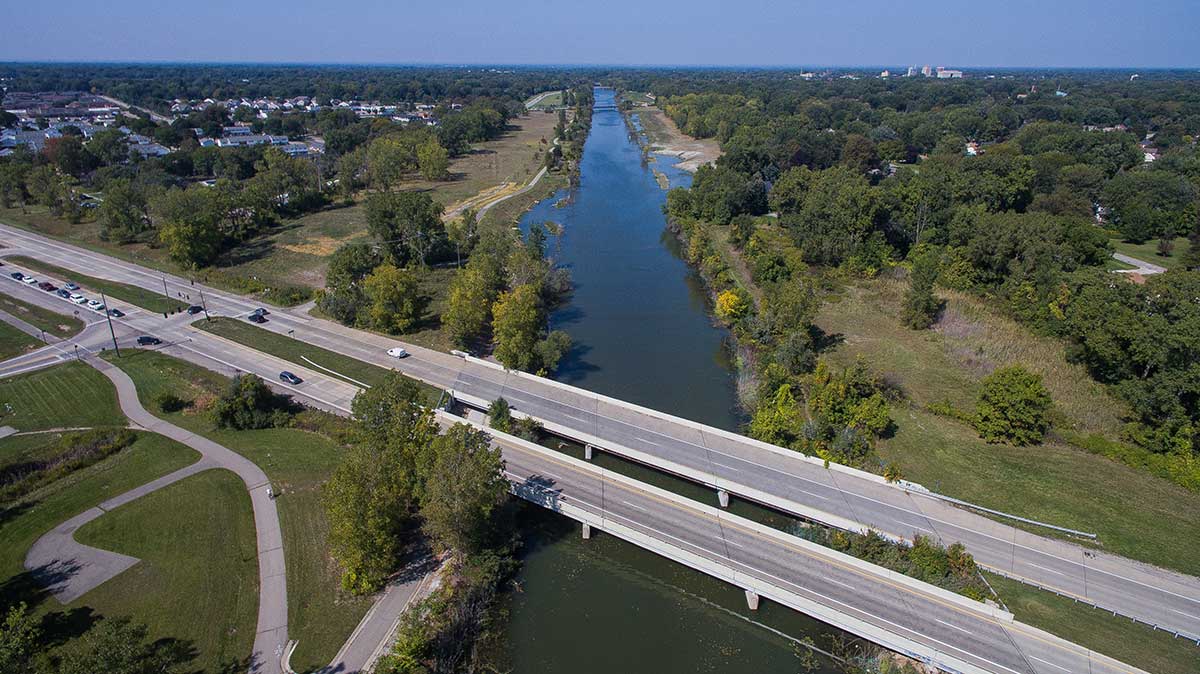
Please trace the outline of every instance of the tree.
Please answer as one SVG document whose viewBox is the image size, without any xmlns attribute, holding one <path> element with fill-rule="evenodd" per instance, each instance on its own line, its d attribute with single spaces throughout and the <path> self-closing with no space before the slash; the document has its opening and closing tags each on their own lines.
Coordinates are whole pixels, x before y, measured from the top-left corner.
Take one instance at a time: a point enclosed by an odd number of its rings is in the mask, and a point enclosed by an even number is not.
<svg viewBox="0 0 1200 674">
<path fill-rule="evenodd" d="M 98 219 L 101 227 L 100 234 L 102 239 L 122 244 L 131 242 L 152 228 L 146 197 L 143 191 L 129 180 L 119 179 L 109 181 L 105 187 L 104 199 L 98 210 Z"/>
<path fill-rule="evenodd" d="M 489 406 L 487 412 L 490 427 L 502 432 L 506 433 L 510 431 L 512 426 L 513 420 L 510 406 L 506 399 L 502 397 L 493 401 Z"/>
<path fill-rule="evenodd" d="M 171 258 L 187 267 L 198 268 L 211 264 L 220 254 L 225 237 L 221 227 L 224 213 L 221 195 L 211 188 L 195 186 L 185 190 L 172 189 L 166 192 L 153 204 L 161 223 L 158 236 L 166 246 Z"/>
<path fill-rule="evenodd" d="M 93 674 L 100 671 L 109 674 L 167 674 L 186 670 L 186 663 L 192 659 L 191 646 L 172 639 L 150 640 L 148 630 L 145 625 L 132 623 L 128 618 L 104 618 L 94 625 L 85 633 L 61 651 L 61 657 L 56 670 L 57 674 Z"/>
<path fill-rule="evenodd" d="M 790 447 L 799 434 L 804 420 L 790 384 L 782 384 L 768 399 L 763 401 L 754 412 L 749 429 L 750 436 L 761 441 L 785 447 Z"/>
<path fill-rule="evenodd" d="M 1030 372 L 1020 366 L 1010 366 L 998 369 L 984 378 L 977 401 L 974 425 L 982 438 L 991 443 L 1005 443 L 1020 446 L 1040 443 L 1049 425 L 1049 412 L 1052 402 L 1040 376 Z"/>
<path fill-rule="evenodd" d="M 34 670 L 31 666 L 40 638 L 39 620 L 29 613 L 25 602 L 9 607 L 0 626 L 0 674 L 19 674 Z"/>
<path fill-rule="evenodd" d="M 415 192 L 375 194 L 368 198 L 365 206 L 368 230 L 378 241 L 386 261 L 400 268 L 411 261 L 422 265 L 426 264 L 429 253 L 440 243 L 445 240 L 446 234 L 441 216 L 443 208 L 427 194 Z"/>
<path fill-rule="evenodd" d="M 495 344 L 495 355 L 505 367 L 533 372 L 538 366 L 535 349 L 542 323 L 542 311 L 541 300 L 537 288 L 530 284 L 524 284 L 500 295 L 493 306 Z"/>
<path fill-rule="evenodd" d="M 371 326 L 391 334 L 399 334 L 411 330 L 421 317 L 425 303 L 420 291 L 419 281 L 415 272 L 409 269 L 401 269 L 386 263 L 375 268 L 373 272 L 363 279 L 363 290 L 369 302 L 368 310 Z"/>
<path fill-rule="evenodd" d="M 474 209 L 467 208 L 463 210 L 459 217 L 445 224 L 447 237 L 455 246 L 458 267 L 462 267 L 462 252 L 464 248 L 469 249 L 474 244 L 477 234 L 477 215 Z"/>
<path fill-rule="evenodd" d="M 837 265 L 854 255 L 863 251 L 876 228 L 881 206 L 879 192 L 868 184 L 864 177 L 844 167 L 837 167 L 816 173 L 804 197 L 803 205 L 797 215 L 784 218 L 784 223 L 796 233 L 806 261 L 820 264 Z"/>
<path fill-rule="evenodd" d="M 108 129 L 96 132 L 86 144 L 86 148 L 102 165 L 111 166 L 122 164 L 128 160 L 129 150 L 124 133 L 117 129 Z"/>
<path fill-rule="evenodd" d="M 879 166 L 879 158 L 875 143 L 865 136 L 858 134 L 850 134 L 847 138 L 842 150 L 841 163 L 860 174 L 864 174 Z"/>
<path fill-rule="evenodd" d="M 941 308 L 941 303 L 934 294 L 934 285 L 939 273 L 939 262 L 936 250 L 925 247 L 921 247 L 913 252 L 909 288 L 906 293 L 902 310 L 901 318 L 905 325 L 916 330 L 923 330 L 928 328 L 934 323 Z"/>
<path fill-rule="evenodd" d="M 261 378 L 253 374 L 245 374 L 234 377 L 224 394 L 214 404 L 212 411 L 214 421 L 218 428 L 232 428 L 237 430 L 258 429 L 284 425 L 287 419 L 287 405 L 284 397 L 274 393 Z"/>
<path fill-rule="evenodd" d="M 427 180 L 444 180 L 448 177 L 449 155 L 445 148 L 440 145 L 436 139 L 432 138 L 417 147 L 417 160 L 421 176 Z"/>
<path fill-rule="evenodd" d="M 1105 186 L 1103 194 L 1105 206 L 1110 209 L 1112 221 L 1128 241 L 1140 243 L 1153 238 L 1164 237 L 1173 238 L 1189 230 L 1197 215 L 1197 188 L 1185 178 L 1162 170 L 1124 172 L 1116 176 Z"/>
<path fill-rule="evenodd" d="M 746 315 L 750 308 L 750 303 L 740 294 L 732 290 L 726 290 L 717 295 L 715 311 L 718 317 L 730 324 L 735 324 L 741 321 Z"/>
<path fill-rule="evenodd" d="M 478 266 L 473 263 L 456 275 L 451 282 L 449 293 L 448 306 L 442 318 L 454 343 L 459 346 L 466 347 L 478 340 L 485 334 L 492 315 L 492 305 L 496 298 L 496 290 L 488 275 Z"/>
<path fill-rule="evenodd" d="M 509 484 L 504 474 L 504 463 L 499 448 L 492 446 L 488 435 L 465 424 L 456 424 L 432 442 L 433 463 L 429 475 L 429 487 L 421 504 L 422 526 L 439 549 L 448 550 L 459 556 L 467 556 L 481 549 L 486 542 L 492 514 L 508 496 Z"/>
<path fill-rule="evenodd" d="M 405 174 L 417 168 L 417 160 L 413 149 L 410 144 L 401 141 L 398 137 L 393 135 L 377 138 L 366 149 L 366 163 L 371 183 L 377 190 L 390 191 L 393 185 L 399 182 Z"/>
</svg>

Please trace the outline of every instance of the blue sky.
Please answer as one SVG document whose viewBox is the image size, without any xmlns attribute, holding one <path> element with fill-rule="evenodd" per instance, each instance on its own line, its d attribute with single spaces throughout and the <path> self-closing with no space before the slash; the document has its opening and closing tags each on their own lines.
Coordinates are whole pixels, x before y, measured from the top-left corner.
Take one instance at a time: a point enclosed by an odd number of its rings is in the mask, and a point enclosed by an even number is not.
<svg viewBox="0 0 1200 674">
<path fill-rule="evenodd" d="M 56 0 L 49 2 L 4 1 L 0 60 L 233 61 L 263 62 L 786 65 L 942 64 L 949 66 L 1200 67 L 1200 0 L 1149 0 L 1142 2 L 1099 0 L 961 0 L 957 2 L 849 0 L 593 0 L 585 3 L 572 0 L 348 0 L 316 3 L 303 0 L 261 0 L 186 2 L 175 0 Z"/>
</svg>

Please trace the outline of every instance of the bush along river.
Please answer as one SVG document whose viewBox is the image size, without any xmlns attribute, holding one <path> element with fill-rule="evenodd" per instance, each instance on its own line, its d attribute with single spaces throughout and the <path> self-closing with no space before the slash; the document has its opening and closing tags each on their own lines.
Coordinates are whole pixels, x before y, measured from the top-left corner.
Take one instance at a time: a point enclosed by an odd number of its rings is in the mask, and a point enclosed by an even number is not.
<svg viewBox="0 0 1200 674">
<path fill-rule="evenodd" d="M 571 271 L 575 292 L 568 303 L 551 314 L 551 328 L 568 330 L 575 344 L 555 375 L 561 381 L 734 431 L 740 423 L 728 332 L 713 322 L 701 279 L 685 264 L 661 210 L 666 196 L 637 141 L 637 121 L 632 132 L 616 108 L 612 89 L 596 88 L 596 108 L 580 168 L 580 185 L 536 204 L 521 220 L 522 231 L 550 220 L 561 225 L 562 234 L 547 243 L 552 256 Z M 604 534 L 582 541 L 578 524 L 532 505 L 520 510 L 523 535 L 522 566 L 505 597 L 495 637 L 480 644 L 490 665 L 500 672 L 582 674 L 696 672 L 838 672 L 835 661 L 808 646 L 835 650 L 845 637 L 831 627 L 765 600 L 758 611 L 749 611 L 741 590 Z M 597 463 L 706 502 L 716 501 L 708 490 L 600 453 Z M 735 500 L 731 511 L 783 528 L 800 526 L 794 521 Z M 674 186 L 689 186 L 690 175 L 661 161 L 653 166 Z M 581 457 L 581 449 L 550 438 L 546 443 Z"/>
</svg>

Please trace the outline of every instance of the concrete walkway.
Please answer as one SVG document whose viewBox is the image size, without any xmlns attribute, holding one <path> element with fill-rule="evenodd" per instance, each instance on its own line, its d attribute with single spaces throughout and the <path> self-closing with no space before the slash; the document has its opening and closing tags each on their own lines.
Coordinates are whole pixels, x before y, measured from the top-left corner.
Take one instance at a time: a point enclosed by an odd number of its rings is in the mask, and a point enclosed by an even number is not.
<svg viewBox="0 0 1200 674">
<path fill-rule="evenodd" d="M 46 341 L 48 343 L 55 343 L 61 341 L 57 336 L 51 334 L 47 334 L 38 328 L 18 317 L 0 309 L 0 320 L 37 339 Z"/>
<path fill-rule="evenodd" d="M 109 378 L 116 387 L 120 407 L 132 425 L 166 436 L 200 452 L 203 458 L 198 462 L 116 497 L 65 522 L 39 539 L 28 554 L 24 564 L 28 570 L 38 569 L 61 601 L 69 602 L 135 564 L 135 558 L 81 545 L 74 541 L 73 534 L 76 529 L 111 509 L 204 470 L 218 468 L 230 470 L 243 480 L 251 496 L 257 540 L 259 575 L 259 611 L 250 669 L 254 674 L 278 674 L 282 671 L 280 662 L 287 639 L 287 593 L 282 538 L 276 505 L 268 494 L 270 487 L 266 474 L 253 462 L 221 445 L 157 418 L 141 405 L 133 381 L 115 365 L 96 358 L 88 358 L 87 362 Z"/>
<path fill-rule="evenodd" d="M 1112 257 L 1120 262 L 1134 266 L 1134 269 L 1114 270 L 1117 273 L 1132 273 L 1144 276 L 1165 273 L 1167 268 L 1136 258 L 1120 253 L 1113 253 Z"/>
</svg>

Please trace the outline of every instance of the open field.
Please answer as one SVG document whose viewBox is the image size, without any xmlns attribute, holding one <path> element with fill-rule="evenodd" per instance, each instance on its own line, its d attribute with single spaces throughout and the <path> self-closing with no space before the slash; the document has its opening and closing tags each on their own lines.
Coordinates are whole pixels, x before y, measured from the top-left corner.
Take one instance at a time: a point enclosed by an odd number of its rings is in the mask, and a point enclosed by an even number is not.
<svg viewBox="0 0 1200 674">
<path fill-rule="evenodd" d="M 1150 240 L 1140 244 L 1129 243 L 1117 238 L 1111 239 L 1110 242 L 1116 252 L 1125 254 L 1144 261 L 1170 269 L 1182 268 L 1182 258 L 1188 249 L 1190 243 L 1186 237 L 1178 237 L 1173 240 L 1173 249 L 1169 256 L 1161 256 L 1158 252 L 1158 240 Z M 1126 266 L 1122 268 L 1130 268 Z"/>
<path fill-rule="evenodd" d="M 52 311 L 40 306 L 32 304 L 0 292 L 0 309 L 27 322 L 51 335 L 64 339 L 71 337 L 83 330 L 84 322 L 76 317 Z"/>
<path fill-rule="evenodd" d="M 280 495 L 276 502 L 280 514 L 287 570 L 290 638 L 300 641 L 291 663 L 297 671 L 307 671 L 328 664 L 371 604 L 371 599 L 345 594 L 340 587 L 340 572 L 328 553 L 327 539 L 328 527 L 320 501 L 320 487 L 340 460 L 340 446 L 327 434 L 294 428 L 278 428 L 242 431 L 216 429 L 203 409 L 228 383 L 227 377 L 157 352 L 138 350 L 116 362 L 136 383 L 140 399 L 158 416 L 230 448 L 257 463 L 268 475 Z M 162 391 L 171 391 L 194 404 L 180 412 L 164 414 L 149 404 Z M 328 423 L 345 423 L 335 419 Z"/>
<path fill-rule="evenodd" d="M 117 404 L 116 395 L 111 383 L 101 374 L 89 366 L 75 362 L 68 362 L 54 367 L 0 380 L 0 425 L 10 425 L 21 431 L 43 430 L 52 428 L 125 426 L 126 421 Z"/>
<path fill-rule="evenodd" d="M 229 471 L 211 470 L 190 477 L 112 511 L 76 531 L 76 539 L 81 543 L 138 557 L 141 562 L 67 606 L 67 610 L 87 607 L 107 616 L 128 616 L 149 626 L 151 638 L 171 638 L 190 642 L 199 654 L 189 665 L 203 671 L 218 671 L 225 667 L 237 666 L 248 658 L 254 638 L 258 605 L 258 570 L 254 523 L 249 496 L 242 481 Z"/>
<path fill-rule="evenodd" d="M 36 348 L 42 344 L 38 340 L 6 322 L 0 321 L 0 361 L 11 358 Z"/>
<path fill-rule="evenodd" d="M 564 95 L 564 91 L 552 91 L 550 92 L 543 92 L 532 97 L 526 102 L 526 107 L 531 110 L 535 111 L 548 110 L 563 105 Z"/>
<path fill-rule="evenodd" d="M 1170 632 L 1159 631 L 1100 610 L 1077 604 L 1071 600 L 992 574 L 986 574 L 988 580 L 1018 620 L 1051 632 L 1068 640 L 1156 674 L 1187 674 L 1200 671 L 1200 648 L 1192 641 L 1174 638 Z"/>
<path fill-rule="evenodd" d="M 389 370 L 257 327 L 247 322 L 231 318 L 217 318 L 210 320 L 201 320 L 194 323 L 195 327 L 258 350 L 307 367 L 304 357 L 347 378 L 370 385 L 381 382 Z M 426 384 L 418 384 L 431 402 L 436 402 L 441 395 L 440 390 Z"/>
<path fill-rule="evenodd" d="M 52 275 L 60 281 L 73 281 L 83 287 L 83 292 L 104 293 L 108 299 L 111 308 L 119 301 L 127 302 L 153 312 L 164 313 L 187 307 L 185 303 L 175 299 L 170 299 L 161 294 L 140 287 L 88 276 L 36 259 L 24 256 L 15 256 L 10 259 L 25 267 Z"/>
</svg>

